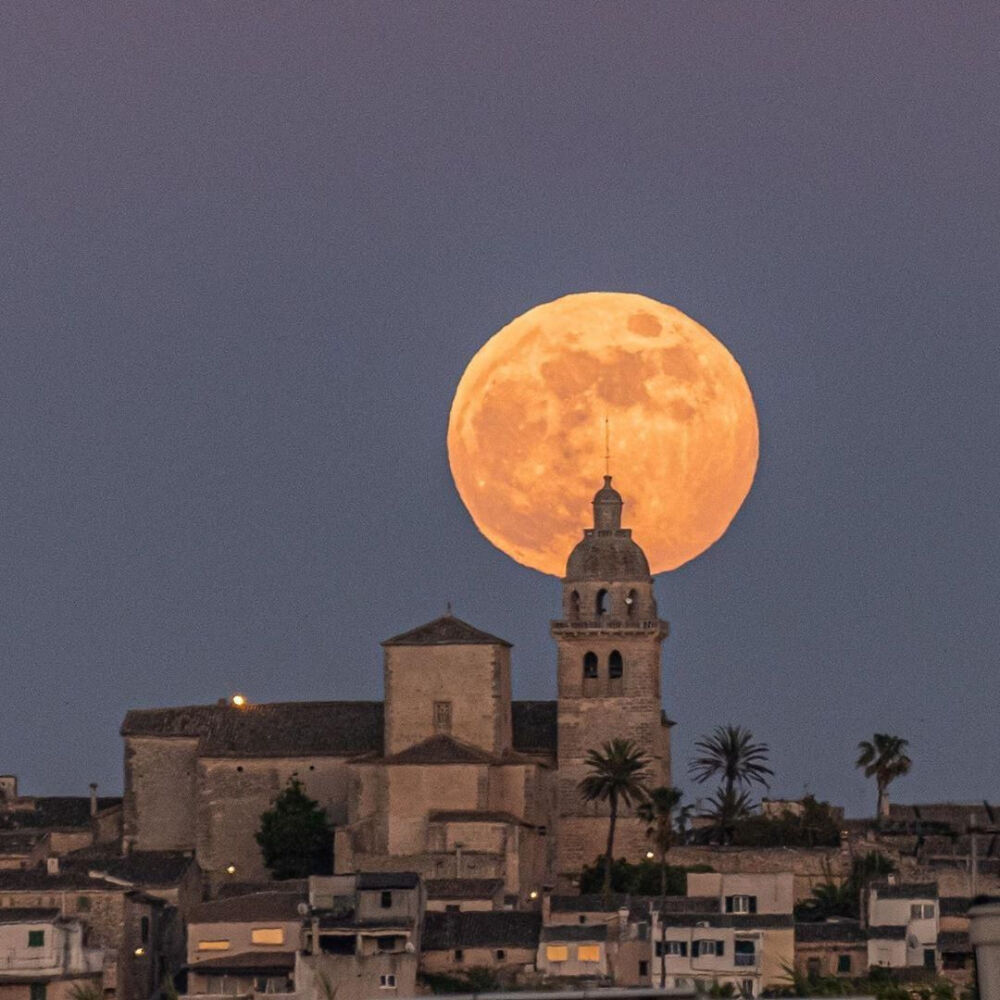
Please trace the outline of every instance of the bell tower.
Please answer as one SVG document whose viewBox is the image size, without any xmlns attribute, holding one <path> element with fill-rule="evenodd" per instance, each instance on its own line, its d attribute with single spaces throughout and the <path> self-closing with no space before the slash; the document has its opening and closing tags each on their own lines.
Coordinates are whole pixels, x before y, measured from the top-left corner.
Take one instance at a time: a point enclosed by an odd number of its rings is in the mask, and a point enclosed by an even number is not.
<svg viewBox="0 0 1000 1000">
<path fill-rule="evenodd" d="M 606 474 L 603 486 L 593 498 L 594 522 L 569 556 L 563 588 L 563 617 L 550 623 L 557 646 L 558 674 L 558 797 L 559 819 L 557 872 L 569 877 L 604 852 L 608 830 L 607 805 L 584 802 L 577 785 L 587 775 L 586 754 L 614 738 L 630 739 L 649 759 L 650 787 L 670 783 L 669 726 L 661 705 L 661 645 L 669 630 L 666 622 L 659 619 L 648 562 L 629 529 L 621 527 L 623 500 Z M 639 861 L 647 849 L 643 824 L 630 811 L 621 808 L 616 832 L 615 855 Z"/>
</svg>

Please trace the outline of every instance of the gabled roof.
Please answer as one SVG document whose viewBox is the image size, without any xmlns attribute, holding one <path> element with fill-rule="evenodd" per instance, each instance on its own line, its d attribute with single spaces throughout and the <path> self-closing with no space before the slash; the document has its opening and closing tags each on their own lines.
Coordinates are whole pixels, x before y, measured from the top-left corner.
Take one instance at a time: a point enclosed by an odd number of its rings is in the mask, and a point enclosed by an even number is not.
<svg viewBox="0 0 1000 1000">
<path fill-rule="evenodd" d="M 89 848 L 66 855 L 62 862 L 66 870 L 86 872 L 96 877 L 104 876 L 137 885 L 158 887 L 177 886 L 195 863 L 191 854 L 181 851 L 134 851 L 127 855 L 120 855 L 103 847 L 98 849 Z"/>
<path fill-rule="evenodd" d="M 446 734 L 436 734 L 395 754 L 382 758 L 386 764 L 493 764 L 497 762 L 497 756 L 483 749 L 460 741 Z"/>
<path fill-rule="evenodd" d="M 426 880 L 427 899 L 492 899 L 500 890 L 504 884 L 502 879 L 478 878 L 446 878 Z"/>
<path fill-rule="evenodd" d="M 8 807 L 0 811 L 0 830 L 30 830 L 76 828 L 89 828 L 92 821 L 90 796 L 25 797 L 22 801 L 25 808 Z M 121 805 L 122 799 L 118 797 L 104 797 L 97 800 L 98 811 L 114 806 Z"/>
<path fill-rule="evenodd" d="M 608 927 L 606 923 L 599 924 L 559 924 L 543 926 L 540 938 L 544 941 L 607 941 Z"/>
<path fill-rule="evenodd" d="M 263 974 L 269 973 L 280 974 L 294 969 L 295 961 L 295 952 L 263 952 L 241 953 L 235 955 L 199 961 L 188 966 L 189 970 L 197 972 L 229 972 L 253 971 Z"/>
<path fill-rule="evenodd" d="M 208 923 L 250 923 L 266 920 L 291 922 L 301 920 L 298 907 L 307 901 L 305 893 L 273 891 L 255 893 L 203 902 L 193 906 L 187 919 L 189 924 Z"/>
<path fill-rule="evenodd" d="M 0 924 L 37 923 L 51 922 L 59 918 L 60 910 L 56 908 L 12 908 L 0 908 Z"/>
<path fill-rule="evenodd" d="M 536 912 L 511 911 L 432 912 L 425 915 L 422 943 L 423 951 L 450 950 L 467 947 L 504 947 L 537 948 L 541 923 L 541 914 Z"/>
<path fill-rule="evenodd" d="M 198 741 L 200 755 L 207 757 L 234 757 L 265 758 L 319 756 L 349 756 L 380 753 L 383 748 L 384 707 L 382 702 L 327 701 L 261 704 L 238 708 L 227 704 L 132 710 L 127 713 L 120 732 L 125 737 L 184 738 Z M 513 752 L 554 754 L 556 747 L 556 701 L 513 701 L 512 706 Z M 19 826 L 28 826 L 21 814 L 0 814 L 0 830 L 6 816 L 17 815 Z M 98 804 L 117 804 L 118 799 L 101 799 Z M 86 803 L 87 820 L 89 824 L 89 800 L 80 798 L 79 803 Z M 31 821 L 32 828 L 39 824 L 37 818 Z M 74 808 L 79 813 L 83 806 L 77 804 Z"/>
<path fill-rule="evenodd" d="M 182 737 L 198 739 L 200 755 L 211 757 L 243 756 L 253 757 L 346 756 L 381 749 L 383 740 L 383 706 L 381 702 L 334 701 L 330 702 L 293 702 L 250 705 L 240 708 L 228 704 L 128 711 L 120 733 L 126 737 Z"/>
<path fill-rule="evenodd" d="M 357 874 L 356 886 L 359 891 L 364 891 L 390 889 L 414 889 L 419 885 L 420 879 L 418 873 L 403 871 L 394 872 L 361 872 Z"/>
<path fill-rule="evenodd" d="M 511 644 L 505 640 L 485 632 L 450 614 L 441 617 L 383 641 L 381 646 L 466 645 L 499 645 L 510 648 Z"/>
</svg>

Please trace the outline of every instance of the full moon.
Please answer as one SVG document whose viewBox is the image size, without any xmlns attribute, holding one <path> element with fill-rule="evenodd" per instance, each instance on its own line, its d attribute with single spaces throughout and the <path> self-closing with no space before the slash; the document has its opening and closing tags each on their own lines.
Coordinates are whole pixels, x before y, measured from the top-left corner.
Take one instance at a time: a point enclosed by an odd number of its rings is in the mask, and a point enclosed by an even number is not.
<svg viewBox="0 0 1000 1000">
<path fill-rule="evenodd" d="M 751 487 L 758 458 L 758 427 L 753 399 L 741 369 L 724 345 L 703 327 L 677 309 L 638 294 L 595 292 L 570 295 L 531 309 L 500 330 L 475 355 L 460 380 L 451 409 L 447 440 L 450 466 L 458 492 L 483 536 L 519 563 L 562 578 L 568 554 L 592 521 L 590 503 L 607 465 L 625 502 L 622 522 L 646 553 L 653 573 L 673 569 L 696 557 L 724 534 Z"/>
</svg>

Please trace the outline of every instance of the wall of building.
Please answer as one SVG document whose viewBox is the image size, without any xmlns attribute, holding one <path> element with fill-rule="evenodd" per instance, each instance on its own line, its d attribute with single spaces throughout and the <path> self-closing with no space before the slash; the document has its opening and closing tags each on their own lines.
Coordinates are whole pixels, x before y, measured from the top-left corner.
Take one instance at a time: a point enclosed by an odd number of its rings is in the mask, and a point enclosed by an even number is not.
<svg viewBox="0 0 1000 1000">
<path fill-rule="evenodd" d="M 191 922 L 187 929 L 187 962 L 193 965 L 203 961 L 244 953 L 278 951 L 295 951 L 301 947 L 301 921 L 262 920 L 248 921 Z M 279 931 L 282 940 L 256 944 L 253 940 L 254 930 Z M 200 948 L 202 942 L 227 942 L 229 947 L 205 949 Z"/>
<path fill-rule="evenodd" d="M 322 1000 L 333 995 L 338 1000 L 370 1000 L 374 997 L 412 997 L 416 995 L 416 981 L 418 958 L 416 954 L 402 952 L 376 954 L 368 956 L 316 954 L 318 955 L 296 955 L 295 983 L 297 995 L 312 1000 Z M 380 989 L 381 975 L 395 975 L 397 984 L 393 990 Z"/>
<path fill-rule="evenodd" d="M 725 913 L 725 897 L 739 895 L 756 897 L 756 914 L 792 914 L 794 905 L 794 875 L 788 872 L 778 873 L 739 874 L 733 873 L 689 873 L 687 877 L 687 895 L 695 897 L 714 897 L 720 900 L 720 911 Z"/>
<path fill-rule="evenodd" d="M 397 753 L 439 732 L 449 732 L 455 739 L 497 752 L 511 747 L 511 708 L 510 649 L 501 645 L 448 645 L 386 646 L 384 667 L 386 700 L 385 734 L 387 755 Z M 451 727 L 435 724 L 435 702 L 450 702 Z"/>
<path fill-rule="evenodd" d="M 388 825 L 387 849 L 389 854 L 412 854 L 427 851 L 427 817 L 431 810 L 472 810 L 485 808 L 488 785 L 488 769 L 486 765 L 475 764 L 393 766 L 385 768 L 388 793 L 386 821 Z"/>
<path fill-rule="evenodd" d="M 506 972 L 512 975 L 528 970 L 534 969 L 536 958 L 536 949 L 504 946 L 463 948 L 461 960 L 456 959 L 454 950 L 423 951 L 420 960 L 421 970 L 430 973 L 462 974 L 472 968 L 487 968 L 497 971 L 502 975 Z M 498 956 L 499 950 L 504 953 L 503 959 Z"/>
<path fill-rule="evenodd" d="M 173 850 L 194 849 L 196 842 L 196 825 L 197 739 L 145 737 L 128 736 L 125 740 L 123 824 L 124 836 L 137 850 Z"/>
<path fill-rule="evenodd" d="M 803 975 L 809 975 L 813 968 L 811 961 L 818 963 L 818 974 L 823 977 L 840 975 L 845 978 L 862 976 L 868 968 L 868 942 L 801 942 L 797 941 L 795 945 L 795 970 Z M 841 955 L 849 955 L 851 966 L 849 972 L 842 973 L 838 972 L 838 960 Z"/>
<path fill-rule="evenodd" d="M 75 976 L 53 980 L 46 982 L 46 1000 L 74 1000 L 80 991 L 96 988 L 99 992 L 102 986 L 100 976 Z M 0 979 L 0 1000 L 31 1000 L 31 982 L 5 982 Z"/>
<path fill-rule="evenodd" d="M 348 800 L 351 788 L 351 771 L 344 758 L 333 757 L 308 758 L 200 758 L 197 763 L 197 859 L 202 869 L 217 881 L 229 865 L 234 865 L 241 880 L 265 879 L 269 877 L 254 835 L 260 828 L 260 818 L 294 777 L 301 782 L 307 795 L 318 802 L 334 825 L 346 823 L 348 813 Z"/>
</svg>

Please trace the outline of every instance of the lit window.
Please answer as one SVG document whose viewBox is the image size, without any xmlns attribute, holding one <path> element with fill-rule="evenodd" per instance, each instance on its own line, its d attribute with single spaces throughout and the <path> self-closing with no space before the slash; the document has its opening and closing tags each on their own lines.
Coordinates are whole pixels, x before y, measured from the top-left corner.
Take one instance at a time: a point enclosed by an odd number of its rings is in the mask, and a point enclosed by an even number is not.
<svg viewBox="0 0 1000 1000">
<path fill-rule="evenodd" d="M 599 962 L 601 957 L 600 952 L 600 947 L 597 945 L 580 945 L 577 949 L 577 959 L 581 962 Z"/>
<path fill-rule="evenodd" d="M 561 945 L 548 945 L 546 948 L 546 959 L 550 962 L 564 962 L 568 960 L 569 954 L 568 947 Z"/>
<path fill-rule="evenodd" d="M 396 989 L 396 978 L 395 974 L 384 974 L 380 976 L 380 989 Z"/>
<path fill-rule="evenodd" d="M 228 950 L 231 942 L 227 939 L 215 939 L 213 940 L 202 940 L 198 942 L 198 951 L 215 951 Z"/>
<path fill-rule="evenodd" d="M 28 947 L 43 947 L 45 943 L 44 938 L 45 934 L 44 930 L 30 930 L 28 933 Z"/>
<path fill-rule="evenodd" d="M 253 945 L 283 945 L 285 940 L 284 928 L 254 928 L 251 932 L 251 940 Z"/>
</svg>

